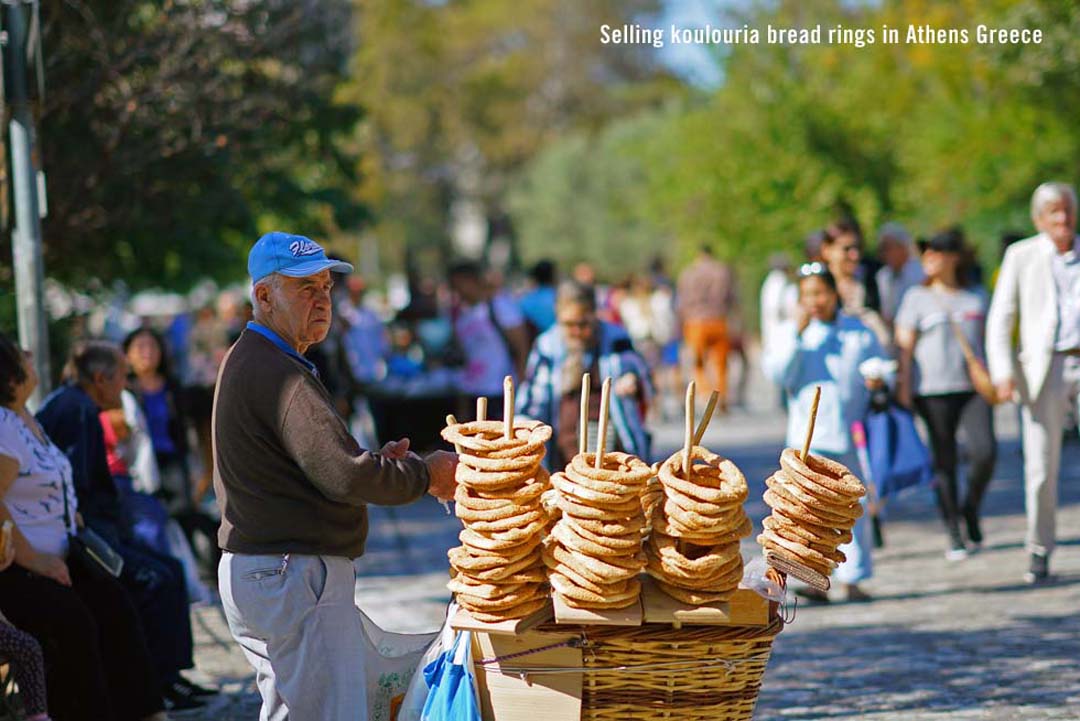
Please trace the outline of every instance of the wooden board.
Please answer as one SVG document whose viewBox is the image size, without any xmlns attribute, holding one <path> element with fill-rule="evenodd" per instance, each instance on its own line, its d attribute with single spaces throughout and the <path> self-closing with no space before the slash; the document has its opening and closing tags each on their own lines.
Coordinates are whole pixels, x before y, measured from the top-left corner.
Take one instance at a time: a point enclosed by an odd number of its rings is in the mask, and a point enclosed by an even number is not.
<svg viewBox="0 0 1080 721">
<path fill-rule="evenodd" d="M 643 618 L 642 607 L 640 601 L 626 608 L 611 610 L 606 609 L 598 610 L 577 609 L 566 604 L 557 594 L 553 594 L 555 619 L 558 624 L 615 626 L 642 626 Z"/>
<path fill-rule="evenodd" d="M 689 605 L 670 597 L 657 586 L 653 578 L 649 577 L 642 580 L 642 600 L 644 620 L 648 623 L 669 623 L 677 628 L 684 624 L 766 626 L 770 620 L 770 602 L 752 590 L 744 588 L 737 589 L 729 601 L 699 606 Z"/>
<path fill-rule="evenodd" d="M 503 660 L 497 664 L 474 665 L 483 721 L 535 721 L 539 718 L 556 720 L 580 718 L 582 698 L 582 649 L 565 646 Z M 517 636 L 510 636 L 480 632 L 474 634 L 474 660 L 500 658 L 578 638 L 577 634 L 527 632 Z M 568 668 L 566 673 L 528 674 L 528 668 Z"/>
<path fill-rule="evenodd" d="M 523 618 L 495 623 L 478 621 L 471 616 L 466 609 L 460 607 L 450 623 L 451 627 L 457 630 L 468 630 L 500 635 L 518 635 L 553 618 L 552 607 L 550 603 L 535 612 Z"/>
<path fill-rule="evenodd" d="M 773 568 L 782 573 L 793 576 L 803 581 L 812 587 L 824 592 L 830 589 L 830 578 L 825 576 L 790 558 L 766 550 L 764 556 L 766 563 Z"/>
</svg>

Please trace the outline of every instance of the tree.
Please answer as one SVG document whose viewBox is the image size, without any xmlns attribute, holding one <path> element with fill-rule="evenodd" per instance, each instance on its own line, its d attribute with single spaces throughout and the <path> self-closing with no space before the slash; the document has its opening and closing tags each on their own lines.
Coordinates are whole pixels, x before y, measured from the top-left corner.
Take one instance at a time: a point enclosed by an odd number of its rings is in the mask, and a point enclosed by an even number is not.
<svg viewBox="0 0 1080 721">
<path fill-rule="evenodd" d="M 71 283 L 122 278 L 132 286 L 159 285 L 182 288 L 205 274 L 222 280 L 243 277 L 245 252 L 259 232 L 279 226 L 323 237 L 355 226 L 366 214 L 354 193 L 360 161 L 352 134 L 361 114 L 358 106 L 337 97 L 352 47 L 349 0 L 45 0 L 42 4 L 47 88 L 40 110 L 40 151 L 49 182 L 49 216 L 44 223 L 46 272 Z"/>
</svg>

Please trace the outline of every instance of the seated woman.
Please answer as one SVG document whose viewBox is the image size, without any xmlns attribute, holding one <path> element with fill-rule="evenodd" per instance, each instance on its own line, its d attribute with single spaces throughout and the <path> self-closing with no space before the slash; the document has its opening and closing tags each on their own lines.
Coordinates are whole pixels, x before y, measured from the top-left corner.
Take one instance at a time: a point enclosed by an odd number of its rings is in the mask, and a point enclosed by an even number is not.
<svg viewBox="0 0 1080 721">
<path fill-rule="evenodd" d="M 538 337 L 529 356 L 524 380 L 518 389 L 516 409 L 518 413 L 551 425 L 554 432 L 551 447 L 545 461 L 549 468 L 560 468 L 577 454 L 581 380 L 584 373 L 590 373 L 589 427 L 590 449 L 595 448 L 600 405 L 600 393 L 603 378 L 613 378 L 609 433 L 604 445 L 606 450 L 621 450 L 649 460 L 649 437 L 642 422 L 652 390 L 646 363 L 634 349 L 625 329 L 597 319 L 596 293 L 592 287 L 573 281 L 566 281 L 559 287 L 556 297 L 556 324 Z"/>
<path fill-rule="evenodd" d="M 859 469 L 851 432 L 852 424 L 865 418 L 870 404 L 870 387 L 883 383 L 864 380 L 858 366 L 868 359 L 885 357 L 875 333 L 859 319 L 842 312 L 836 279 L 822 263 L 808 263 L 798 273 L 799 309 L 795 320 L 779 327 L 774 334 L 773 341 L 763 354 L 766 375 L 786 392 L 789 417 L 786 445 L 797 448 L 802 446 L 816 385 L 822 389 L 816 425 L 810 449 L 813 453 L 838 461 L 851 469 Z M 845 586 L 847 601 L 863 601 L 870 597 L 857 585 L 872 576 L 871 547 L 871 525 L 865 512 L 853 528 L 854 540 L 839 547 L 848 559 L 835 570 L 836 579 Z M 800 594 L 825 601 L 829 598 L 811 589 L 800 589 Z"/>
<path fill-rule="evenodd" d="M 25 406 L 38 380 L 29 358 L 8 338 L 0 333 L 0 521 L 13 520 L 14 565 L 0 573 L 0 608 L 11 622 L 34 636 L 44 648 L 49 708 L 56 721 L 164 719 L 163 702 L 157 691 L 160 686 L 134 606 L 118 580 L 68 551 L 68 535 L 76 532 L 77 504 L 70 464 L 62 451 L 53 445 Z"/>
<path fill-rule="evenodd" d="M 0 612 L 0 657 L 12 663 L 14 676 L 18 685 L 27 721 L 50 721 L 47 709 L 44 656 L 41 646 L 31 635 L 14 628 Z M 14 561 L 14 546 L 6 536 L 4 546 L 0 554 L 0 572 L 7 570 Z"/>
</svg>

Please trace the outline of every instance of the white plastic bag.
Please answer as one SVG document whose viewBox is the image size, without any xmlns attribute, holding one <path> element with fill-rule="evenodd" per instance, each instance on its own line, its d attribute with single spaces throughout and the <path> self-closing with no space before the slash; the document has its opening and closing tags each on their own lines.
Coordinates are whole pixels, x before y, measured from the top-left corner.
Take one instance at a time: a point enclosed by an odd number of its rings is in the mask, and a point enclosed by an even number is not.
<svg viewBox="0 0 1080 721">
<path fill-rule="evenodd" d="M 370 660 L 366 665 L 368 709 L 368 720 L 373 721 L 392 721 L 395 708 L 402 703 L 416 676 L 420 675 L 420 682 L 423 687 L 422 669 L 427 662 L 427 652 L 439 642 L 439 632 L 419 634 L 405 634 L 389 632 L 382 629 L 358 608 L 362 618 L 367 642 L 366 657 Z M 397 719 L 409 718 L 398 711 Z M 425 699 L 421 698 L 420 703 L 421 709 Z"/>
</svg>

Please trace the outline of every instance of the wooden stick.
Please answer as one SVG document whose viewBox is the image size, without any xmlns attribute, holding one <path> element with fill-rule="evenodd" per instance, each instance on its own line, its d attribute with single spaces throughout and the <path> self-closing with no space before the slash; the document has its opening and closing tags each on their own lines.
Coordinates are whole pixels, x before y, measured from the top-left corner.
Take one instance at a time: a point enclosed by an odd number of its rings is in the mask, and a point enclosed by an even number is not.
<svg viewBox="0 0 1080 721">
<path fill-rule="evenodd" d="M 595 466 L 596 469 L 602 469 L 608 421 L 609 409 L 609 402 L 612 379 L 608 377 L 603 380 L 601 395 L 601 400 L 599 416 L 597 447 L 596 453 Z"/>
<path fill-rule="evenodd" d="M 685 436 L 683 462 L 683 472 L 685 480 L 690 480 L 690 471 L 692 450 L 694 443 L 694 431 L 695 397 L 696 386 L 695 381 L 690 381 L 687 387 L 685 399 Z"/>
<path fill-rule="evenodd" d="M 488 400 L 486 396 L 481 396 L 476 399 L 476 421 L 484 421 L 487 419 L 488 407 Z"/>
<path fill-rule="evenodd" d="M 695 433 L 693 442 L 695 446 L 701 445 L 702 438 L 713 416 L 719 397 L 718 391 L 713 390 L 708 401 L 702 418 Z"/>
<path fill-rule="evenodd" d="M 458 423 L 457 418 L 452 414 L 446 415 L 446 425 L 449 426 L 457 425 Z"/>
<path fill-rule="evenodd" d="M 587 453 L 588 447 L 587 438 L 588 412 L 590 391 L 591 377 L 590 373 L 587 372 L 582 375 L 579 423 L 579 454 L 583 454 Z"/>
<path fill-rule="evenodd" d="M 514 408 L 514 389 L 512 377 L 508 375 L 504 379 L 504 438 L 508 440 L 513 438 Z"/>
<path fill-rule="evenodd" d="M 809 453 L 815 425 L 821 393 L 821 385 L 815 387 L 815 393 L 811 407 L 807 431 L 800 457 L 804 462 Z"/>
</svg>

